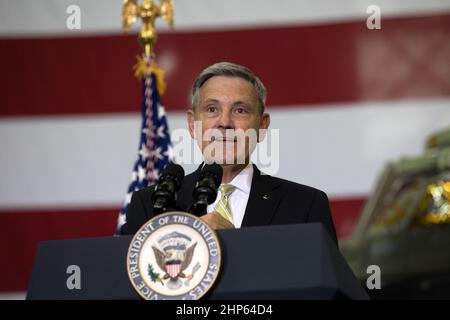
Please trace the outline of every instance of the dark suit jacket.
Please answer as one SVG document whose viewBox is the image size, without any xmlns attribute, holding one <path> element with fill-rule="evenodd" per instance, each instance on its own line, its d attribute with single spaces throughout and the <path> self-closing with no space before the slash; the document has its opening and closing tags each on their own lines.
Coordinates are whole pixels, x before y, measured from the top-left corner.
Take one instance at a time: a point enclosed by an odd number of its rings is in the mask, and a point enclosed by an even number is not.
<svg viewBox="0 0 450 320">
<path fill-rule="evenodd" d="M 324 225 L 332 239 L 337 243 L 337 238 L 328 203 L 328 199 L 325 193 L 314 188 L 285 180 L 262 174 L 254 164 L 254 173 L 249 198 L 241 227 L 319 222 Z M 148 187 L 134 192 L 126 216 L 126 223 L 121 230 L 121 234 L 134 234 L 147 221 L 153 217 L 151 196 L 155 187 Z M 186 176 L 178 193 L 177 206 L 186 210 L 190 208 L 193 202 L 192 195 L 194 187 L 199 177 L 201 167 L 195 171 Z"/>
</svg>

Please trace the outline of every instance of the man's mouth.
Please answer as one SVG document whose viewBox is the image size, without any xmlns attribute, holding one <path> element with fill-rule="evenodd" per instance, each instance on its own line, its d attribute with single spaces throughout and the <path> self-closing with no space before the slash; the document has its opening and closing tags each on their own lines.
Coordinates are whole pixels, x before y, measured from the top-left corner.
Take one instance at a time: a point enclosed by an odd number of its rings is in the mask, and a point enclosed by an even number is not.
<svg viewBox="0 0 450 320">
<path fill-rule="evenodd" d="M 212 136 L 211 141 L 226 142 L 237 142 L 237 137 L 213 137 Z"/>
</svg>

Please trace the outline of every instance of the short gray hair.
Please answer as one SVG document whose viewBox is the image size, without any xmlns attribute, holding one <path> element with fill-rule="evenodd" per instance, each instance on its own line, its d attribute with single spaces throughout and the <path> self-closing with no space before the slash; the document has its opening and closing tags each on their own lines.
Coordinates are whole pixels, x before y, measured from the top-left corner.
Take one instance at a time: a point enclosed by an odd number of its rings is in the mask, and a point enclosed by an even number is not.
<svg viewBox="0 0 450 320">
<path fill-rule="evenodd" d="M 260 113 L 263 114 L 265 109 L 266 97 L 266 89 L 261 81 L 251 70 L 246 67 L 241 65 L 228 62 L 219 62 L 208 67 L 201 72 L 198 76 L 194 82 L 192 89 L 191 98 L 192 109 L 194 112 L 197 105 L 198 105 L 199 93 L 200 89 L 205 82 L 212 77 L 217 76 L 223 76 L 238 77 L 246 80 L 252 84 L 256 92 L 259 104 L 260 104 Z"/>
</svg>

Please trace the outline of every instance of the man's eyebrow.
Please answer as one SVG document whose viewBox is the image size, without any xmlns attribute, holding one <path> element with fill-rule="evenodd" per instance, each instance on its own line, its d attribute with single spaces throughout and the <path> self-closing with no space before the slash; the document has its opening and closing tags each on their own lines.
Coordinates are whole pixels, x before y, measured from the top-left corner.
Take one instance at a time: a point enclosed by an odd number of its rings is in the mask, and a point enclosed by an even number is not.
<svg viewBox="0 0 450 320">
<path fill-rule="evenodd" d="M 251 106 L 251 103 L 239 100 L 235 102 L 233 102 L 233 105 L 242 105 Z"/>
<path fill-rule="evenodd" d="M 201 103 L 214 102 L 219 102 L 219 100 L 212 98 L 208 98 L 203 101 L 201 101 Z"/>
<path fill-rule="evenodd" d="M 233 106 L 240 105 L 250 106 L 253 105 L 249 102 L 244 101 L 240 100 L 239 100 L 232 103 Z M 208 98 L 204 100 L 199 103 L 203 105 L 211 102 L 218 103 L 219 103 L 219 100 L 215 98 Z"/>
</svg>

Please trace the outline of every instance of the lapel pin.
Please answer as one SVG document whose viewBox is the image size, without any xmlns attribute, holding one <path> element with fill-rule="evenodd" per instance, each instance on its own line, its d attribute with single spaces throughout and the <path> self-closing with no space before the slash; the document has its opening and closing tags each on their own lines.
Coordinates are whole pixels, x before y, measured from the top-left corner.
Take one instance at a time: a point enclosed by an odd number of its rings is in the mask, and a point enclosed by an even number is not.
<svg viewBox="0 0 450 320">
<path fill-rule="evenodd" d="M 266 195 L 266 194 L 261 197 L 265 200 L 267 200 L 269 198 L 268 195 Z"/>
</svg>

